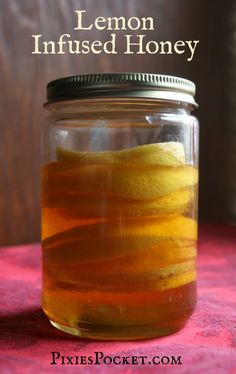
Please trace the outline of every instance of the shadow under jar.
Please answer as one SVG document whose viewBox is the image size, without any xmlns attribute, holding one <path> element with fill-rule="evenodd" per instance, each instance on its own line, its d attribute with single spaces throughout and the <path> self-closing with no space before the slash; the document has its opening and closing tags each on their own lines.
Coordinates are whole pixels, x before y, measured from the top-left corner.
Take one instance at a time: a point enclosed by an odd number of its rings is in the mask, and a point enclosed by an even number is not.
<svg viewBox="0 0 236 374">
<path fill-rule="evenodd" d="M 48 102 L 45 106 L 49 111 L 48 120 L 44 130 L 42 179 L 43 185 L 42 208 L 43 287 L 42 297 L 43 309 L 54 326 L 68 333 L 88 338 L 122 340 L 149 338 L 168 334 L 181 329 L 194 310 L 196 299 L 196 250 L 197 228 L 198 144 L 198 121 L 190 114 L 196 104 L 194 100 L 195 86 L 192 82 L 180 78 L 150 74 L 103 74 L 63 78 L 49 83 L 47 89 Z"/>
</svg>

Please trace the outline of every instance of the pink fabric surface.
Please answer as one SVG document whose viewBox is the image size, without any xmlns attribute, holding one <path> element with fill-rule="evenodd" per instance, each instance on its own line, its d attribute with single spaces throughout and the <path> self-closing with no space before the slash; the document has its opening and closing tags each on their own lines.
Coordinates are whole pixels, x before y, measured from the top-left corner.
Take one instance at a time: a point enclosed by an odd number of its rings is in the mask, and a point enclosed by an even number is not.
<svg viewBox="0 0 236 374">
<path fill-rule="evenodd" d="M 0 277 L 0 372 L 4 374 L 11 373 L 83 373 L 167 373 L 206 374 L 236 373 L 236 271 L 236 227 L 208 224 L 200 227 L 198 267 L 198 302 L 196 310 L 184 329 L 172 335 L 160 338 L 142 341 L 126 342 L 111 342 L 91 341 L 72 337 L 58 331 L 51 326 L 40 307 L 41 270 L 40 265 L 40 244 L 1 248 L 0 253 L 1 272 Z M 158 356 L 182 356 L 182 365 L 156 365 L 152 364 L 142 365 L 118 365 L 101 363 L 97 365 L 51 365 L 52 358 L 51 351 L 57 351 L 66 356 L 83 355 L 88 356 L 100 351 L 105 355 L 118 356 L 145 355 L 149 357 Z"/>
</svg>

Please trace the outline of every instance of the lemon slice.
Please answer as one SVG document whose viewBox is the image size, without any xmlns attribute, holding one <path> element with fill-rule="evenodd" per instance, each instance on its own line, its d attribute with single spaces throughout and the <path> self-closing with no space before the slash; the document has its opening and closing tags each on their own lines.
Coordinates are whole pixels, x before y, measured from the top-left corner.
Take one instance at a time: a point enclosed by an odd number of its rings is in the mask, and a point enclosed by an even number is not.
<svg viewBox="0 0 236 374">
<path fill-rule="evenodd" d="M 130 272 L 152 271 L 158 269 L 164 268 L 172 265 L 179 264 L 196 259 L 197 252 L 195 240 L 171 240 L 166 239 L 158 242 L 159 243 L 146 249 L 123 257 L 117 261 L 117 258 L 100 261 L 99 264 L 96 262 L 79 266 L 78 264 L 70 266 L 70 270 L 84 271 L 105 272 L 112 269 L 112 271 L 125 273 Z"/>
<path fill-rule="evenodd" d="M 184 212 L 193 197 L 193 192 L 188 187 L 171 193 L 153 200 L 114 199 L 107 197 L 96 195 L 92 195 L 87 198 L 77 193 L 73 194 L 61 193 L 60 195 L 51 193 L 44 201 L 44 205 L 51 208 L 51 210 L 57 209 L 57 215 L 67 219 L 92 218 L 121 217 L 140 217 L 158 215 L 163 216 L 171 214 L 179 214 Z M 50 225 L 54 224 L 50 218 Z"/>
<path fill-rule="evenodd" d="M 55 277 L 56 279 L 60 279 L 61 282 L 68 282 L 72 287 L 73 283 L 82 287 L 94 287 L 96 284 L 96 289 L 102 291 L 124 292 L 141 292 L 146 290 L 153 291 L 157 291 L 176 287 L 191 282 L 196 279 L 196 265 L 195 261 L 187 261 L 180 264 L 175 264 L 167 267 L 145 272 L 141 271 L 123 272 L 116 272 L 111 269 L 107 269 L 106 271 L 99 271 L 99 269 L 94 271 L 69 271 L 62 268 L 59 273 Z"/>
<path fill-rule="evenodd" d="M 103 152 L 75 152 L 59 148 L 57 150 L 57 155 L 59 160 L 64 162 L 51 163 L 44 168 L 44 174 L 45 184 L 48 184 L 49 190 L 54 194 L 77 192 L 82 194 L 90 194 L 101 198 L 101 194 L 107 198 L 119 198 L 140 200 L 155 199 L 165 195 L 170 194 L 180 189 L 195 185 L 198 180 L 198 173 L 196 169 L 192 167 L 184 165 L 185 160 L 184 149 L 182 143 L 172 142 L 167 143 L 162 143 L 145 145 L 119 151 Z"/>
<path fill-rule="evenodd" d="M 155 199 L 173 192 L 177 190 L 195 185 L 198 181 L 198 170 L 189 166 L 180 166 L 176 167 L 157 165 L 137 165 L 133 164 L 115 165 L 101 165 L 81 166 L 59 172 L 54 170 L 54 165 L 49 165 L 45 174 L 44 172 L 45 184 L 50 191 L 55 194 L 60 194 L 63 192 L 87 194 L 93 194 L 101 197 L 101 195 L 108 197 L 139 199 Z"/>
<path fill-rule="evenodd" d="M 168 142 L 164 143 L 160 143 L 154 144 L 142 145 L 135 147 L 117 151 L 86 152 L 78 152 L 69 150 L 59 147 L 56 150 L 57 157 L 58 161 L 77 161 L 82 164 L 87 164 L 120 163 L 146 163 L 151 164 L 162 165 L 177 166 L 185 163 L 185 156 L 184 147 L 182 143 L 176 142 Z"/>
<path fill-rule="evenodd" d="M 166 219 L 155 218 L 151 219 L 141 219 L 121 221 L 102 222 L 94 224 L 79 226 L 48 238 L 43 241 L 44 254 L 46 261 L 53 261 L 52 266 L 56 266 L 62 264 L 66 265 L 88 263 L 100 261 L 108 259 L 123 257 L 156 245 L 164 240 L 169 240 L 176 241 L 184 239 L 191 240 L 196 240 L 197 234 L 197 225 L 195 221 L 189 218 L 182 216 L 178 216 Z"/>
</svg>

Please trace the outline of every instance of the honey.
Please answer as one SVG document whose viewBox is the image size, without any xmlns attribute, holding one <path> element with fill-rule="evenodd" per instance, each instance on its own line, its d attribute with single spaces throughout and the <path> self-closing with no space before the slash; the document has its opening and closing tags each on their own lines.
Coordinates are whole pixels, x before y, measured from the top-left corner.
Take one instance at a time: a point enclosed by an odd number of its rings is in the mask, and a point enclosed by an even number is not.
<svg viewBox="0 0 236 374">
<path fill-rule="evenodd" d="M 196 168 L 185 165 L 184 147 L 179 143 L 165 143 L 144 145 L 119 151 L 101 152 L 76 152 L 57 148 L 58 161 L 46 164 L 43 169 L 43 259 L 44 263 L 43 306 L 51 321 L 65 330 L 79 335 L 91 331 L 94 338 L 125 338 L 129 339 L 142 337 L 146 337 L 165 334 L 178 329 L 192 312 L 195 305 L 196 291 L 196 254 L 197 222 L 192 216 L 198 173 Z"/>
</svg>

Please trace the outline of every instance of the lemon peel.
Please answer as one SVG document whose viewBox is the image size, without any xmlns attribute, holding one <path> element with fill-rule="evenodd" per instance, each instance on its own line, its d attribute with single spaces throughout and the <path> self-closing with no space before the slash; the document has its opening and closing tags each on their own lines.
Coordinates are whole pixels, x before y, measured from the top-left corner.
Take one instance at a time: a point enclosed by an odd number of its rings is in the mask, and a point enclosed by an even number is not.
<svg viewBox="0 0 236 374">
<path fill-rule="evenodd" d="M 47 172 L 45 178 L 47 179 L 48 187 L 54 193 L 59 193 L 62 191 L 73 193 L 77 192 L 83 194 L 102 194 L 103 196 L 110 197 L 138 199 L 154 199 L 168 194 L 183 188 L 193 186 L 198 183 L 198 170 L 189 166 L 182 166 L 174 167 L 157 165 L 159 166 L 149 165 L 150 166 L 141 165 L 126 165 L 95 165 L 78 167 L 60 172 L 54 172 L 52 166 Z"/>
<path fill-rule="evenodd" d="M 143 250 L 158 244 L 161 240 L 167 240 L 178 241 L 179 239 L 196 240 L 197 234 L 197 225 L 194 220 L 183 216 L 169 217 L 167 219 L 147 219 L 127 220 L 122 222 L 114 221 L 79 226 L 47 238 L 43 242 L 45 256 L 51 257 L 60 263 L 70 264 L 73 257 L 73 263 L 79 264 L 106 260 L 104 259 L 119 258 Z"/>
<path fill-rule="evenodd" d="M 165 142 L 161 143 L 157 143 L 145 145 L 140 145 L 136 147 L 115 151 L 84 152 L 71 151 L 57 146 L 56 152 L 58 161 L 77 161 L 82 164 L 103 164 L 110 163 L 108 164 L 131 163 L 143 163 L 161 165 L 177 166 L 185 163 L 185 153 L 183 144 L 178 142 Z"/>
<path fill-rule="evenodd" d="M 116 199 L 107 197 L 103 198 L 98 195 L 92 195 L 87 199 L 78 193 L 72 194 L 61 193 L 61 195 L 57 195 L 51 194 L 45 202 L 45 206 L 49 206 L 52 210 L 58 207 L 57 214 L 68 219 L 83 218 L 99 218 L 114 217 L 112 218 L 121 217 L 125 217 L 129 218 L 136 217 L 140 217 L 158 215 L 163 216 L 171 214 L 182 214 L 186 209 L 193 196 L 193 191 L 187 188 L 181 189 L 153 200 Z"/>
</svg>

